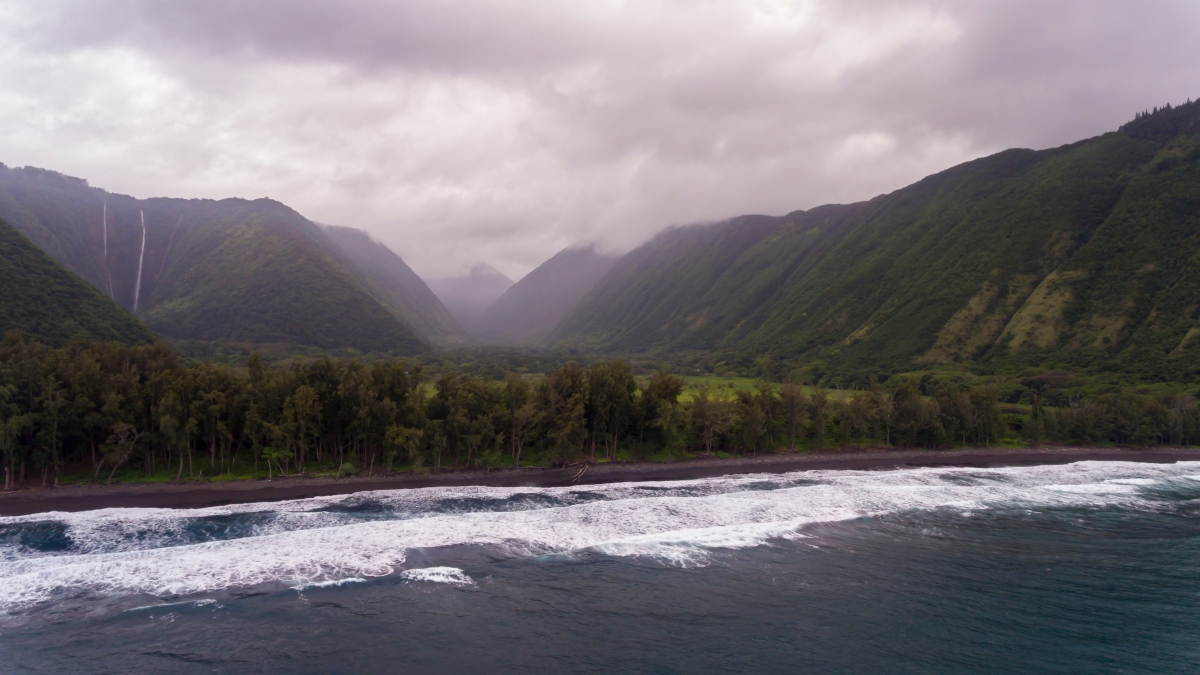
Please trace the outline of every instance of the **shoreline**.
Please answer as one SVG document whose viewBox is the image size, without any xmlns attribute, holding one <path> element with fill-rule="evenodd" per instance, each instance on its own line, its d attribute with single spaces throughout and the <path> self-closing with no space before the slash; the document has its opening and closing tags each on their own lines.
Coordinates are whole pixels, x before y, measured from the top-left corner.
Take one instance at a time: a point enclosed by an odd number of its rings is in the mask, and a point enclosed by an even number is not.
<svg viewBox="0 0 1200 675">
<path fill-rule="evenodd" d="M 976 448 L 960 450 L 894 450 L 787 453 L 725 459 L 699 458 L 667 463 L 611 463 L 555 468 L 538 468 L 483 470 L 452 470 L 437 474 L 397 474 L 379 477 L 327 478 L 288 477 L 267 481 L 200 482 L 39 487 L 0 493 L 0 516 L 20 516 L 53 511 L 74 512 L 109 508 L 201 508 L 243 503 L 279 501 L 380 490 L 467 486 L 513 487 L 554 487 L 624 482 L 684 480 L 753 473 L 781 473 L 809 470 L 878 470 L 927 467 L 986 467 L 1066 464 L 1081 461 L 1127 461 L 1159 463 L 1200 460 L 1200 448 L 1100 448 L 1040 447 L 1036 448 Z"/>
</svg>

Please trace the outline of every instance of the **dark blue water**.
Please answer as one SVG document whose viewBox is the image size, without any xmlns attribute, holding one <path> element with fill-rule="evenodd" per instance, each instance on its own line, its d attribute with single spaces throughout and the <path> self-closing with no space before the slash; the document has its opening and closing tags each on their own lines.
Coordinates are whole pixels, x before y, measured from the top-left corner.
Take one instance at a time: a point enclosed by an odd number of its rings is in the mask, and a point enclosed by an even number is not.
<svg viewBox="0 0 1200 675">
<path fill-rule="evenodd" d="M 0 672 L 227 673 L 565 672 L 692 673 L 1174 673 L 1200 670 L 1200 466 L 1090 463 L 1068 467 L 823 473 L 570 490 L 429 490 L 199 512 L 119 511 L 0 520 L 0 597 L 8 622 L 0 631 Z"/>
</svg>

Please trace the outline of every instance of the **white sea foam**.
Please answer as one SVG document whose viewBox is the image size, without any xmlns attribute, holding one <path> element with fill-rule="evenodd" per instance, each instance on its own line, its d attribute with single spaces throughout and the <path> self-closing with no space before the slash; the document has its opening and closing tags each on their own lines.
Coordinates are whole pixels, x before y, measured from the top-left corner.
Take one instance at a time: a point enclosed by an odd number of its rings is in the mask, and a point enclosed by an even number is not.
<svg viewBox="0 0 1200 675">
<path fill-rule="evenodd" d="M 1106 481 L 1101 483 L 1053 485 L 1048 486 L 1044 489 L 1071 493 L 1103 495 L 1106 494 L 1135 494 L 1139 491 L 1136 486 L 1131 484 L 1126 484 L 1110 481 Z"/>
<path fill-rule="evenodd" d="M 701 564 L 706 560 L 708 552 L 713 550 L 747 548 L 764 544 L 774 539 L 802 537 L 798 531 L 809 520 L 797 520 L 677 530 L 668 532 L 633 536 L 598 543 L 589 548 L 604 554 L 615 556 L 652 556 L 683 566 Z M 826 520 L 841 520 L 831 514 Z M 846 513 L 846 519 L 855 516 Z"/>
<path fill-rule="evenodd" d="M 452 567 L 438 566 L 440 567 L 421 568 L 406 570 L 399 575 L 406 580 L 457 585 L 474 585 L 474 581 L 460 569 Z"/>
<path fill-rule="evenodd" d="M 193 600 L 174 602 L 158 603 L 158 604 L 134 607 L 124 610 L 126 612 L 134 612 L 167 608 L 171 607 L 188 606 L 196 608 L 210 606 L 221 607 L 215 599 L 200 599 L 198 600 Z"/>
<path fill-rule="evenodd" d="M 0 547 L 0 613 L 11 613 L 64 596 L 151 594 L 168 598 L 276 583 L 295 587 L 396 574 L 411 575 L 419 570 L 402 570 L 409 550 L 464 545 L 486 546 L 516 555 L 567 554 L 589 550 L 612 556 L 651 556 L 679 564 L 700 564 L 711 551 L 758 546 L 776 539 L 799 537 L 804 525 L 918 510 L 944 509 L 956 515 L 992 508 L 1102 507 L 1116 504 L 1149 508 L 1157 498 L 1147 492 L 1157 485 L 1183 485 L 1179 478 L 1195 477 L 1200 463 L 1167 465 L 1109 462 L 1084 462 L 1070 465 L 987 469 L 934 468 L 890 471 L 818 471 L 790 474 L 737 476 L 687 481 L 535 489 L 470 487 L 394 491 L 196 510 L 110 509 L 93 512 L 0 518 L 0 526 L 28 526 L 49 521 L 65 527 L 73 547 L 66 553 L 30 550 L 10 536 Z M 187 543 L 199 528 L 219 540 Z M 354 509 L 369 501 L 376 506 L 366 517 Z"/>
<path fill-rule="evenodd" d="M 326 588 L 337 587 L 355 583 L 363 583 L 368 580 L 358 577 L 350 577 L 346 578 L 320 581 L 306 581 L 292 587 L 293 590 L 301 591 L 318 588 Z"/>
</svg>

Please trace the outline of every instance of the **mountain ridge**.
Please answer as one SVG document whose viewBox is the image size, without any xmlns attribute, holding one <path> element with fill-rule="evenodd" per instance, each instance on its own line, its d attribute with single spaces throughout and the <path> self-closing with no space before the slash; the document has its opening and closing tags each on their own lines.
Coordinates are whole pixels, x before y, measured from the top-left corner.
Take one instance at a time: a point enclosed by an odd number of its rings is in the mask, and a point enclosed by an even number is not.
<svg viewBox="0 0 1200 675">
<path fill-rule="evenodd" d="M 1194 186 L 1200 182 L 1200 108 L 1194 103 L 1141 116 L 1114 132 L 1048 150 L 1011 149 L 953 167 L 898 190 L 855 204 L 822 206 L 781 216 L 743 216 L 713 225 L 668 230 L 626 256 L 553 330 L 547 342 L 560 349 L 685 354 L 695 363 L 730 363 L 775 374 L 803 363 L 849 371 L 862 369 L 891 371 L 981 362 L 997 367 L 1106 368 L 1172 377 L 1195 377 L 1198 362 L 1186 335 L 1200 335 L 1193 305 L 1200 306 L 1190 253 L 1200 250 L 1195 224 L 1200 202 Z"/>
<path fill-rule="evenodd" d="M 421 277 L 414 272 L 397 254 L 363 230 L 344 226 L 322 225 L 325 232 L 357 266 L 363 273 L 365 282 L 373 288 L 381 299 L 392 307 L 427 341 L 443 347 L 462 345 L 466 340 L 463 329 Z"/>
<path fill-rule="evenodd" d="M 485 311 L 475 330 L 476 336 L 487 343 L 514 346 L 535 346 L 541 343 L 559 321 L 617 262 L 615 257 L 598 254 L 593 246 L 564 249 L 543 263 L 510 287 Z"/>
<path fill-rule="evenodd" d="M 12 218 L 12 224 L 46 252 L 128 310 L 136 311 L 156 333 L 173 340 L 244 344 L 290 344 L 323 348 L 355 348 L 365 352 L 416 353 L 428 350 L 428 344 L 393 309 L 377 299 L 347 255 L 320 228 L 284 204 L 266 198 L 217 200 L 158 198 L 140 200 L 90 187 L 86 181 L 38 168 L 4 169 L 0 169 L 0 217 Z"/>
</svg>

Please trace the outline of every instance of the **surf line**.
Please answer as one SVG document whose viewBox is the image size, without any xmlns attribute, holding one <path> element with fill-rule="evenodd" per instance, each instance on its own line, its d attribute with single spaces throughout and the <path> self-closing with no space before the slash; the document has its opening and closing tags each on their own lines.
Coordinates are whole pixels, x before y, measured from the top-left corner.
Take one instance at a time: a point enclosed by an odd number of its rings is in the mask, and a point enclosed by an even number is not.
<svg viewBox="0 0 1200 675">
<path fill-rule="evenodd" d="M 142 274 L 146 236 L 146 229 L 144 219 L 144 211 L 139 211 L 143 233 L 141 247 L 135 290 L 135 294 L 133 306 L 133 313 L 137 313 L 140 293 L 140 286 L 142 278 Z"/>
</svg>

